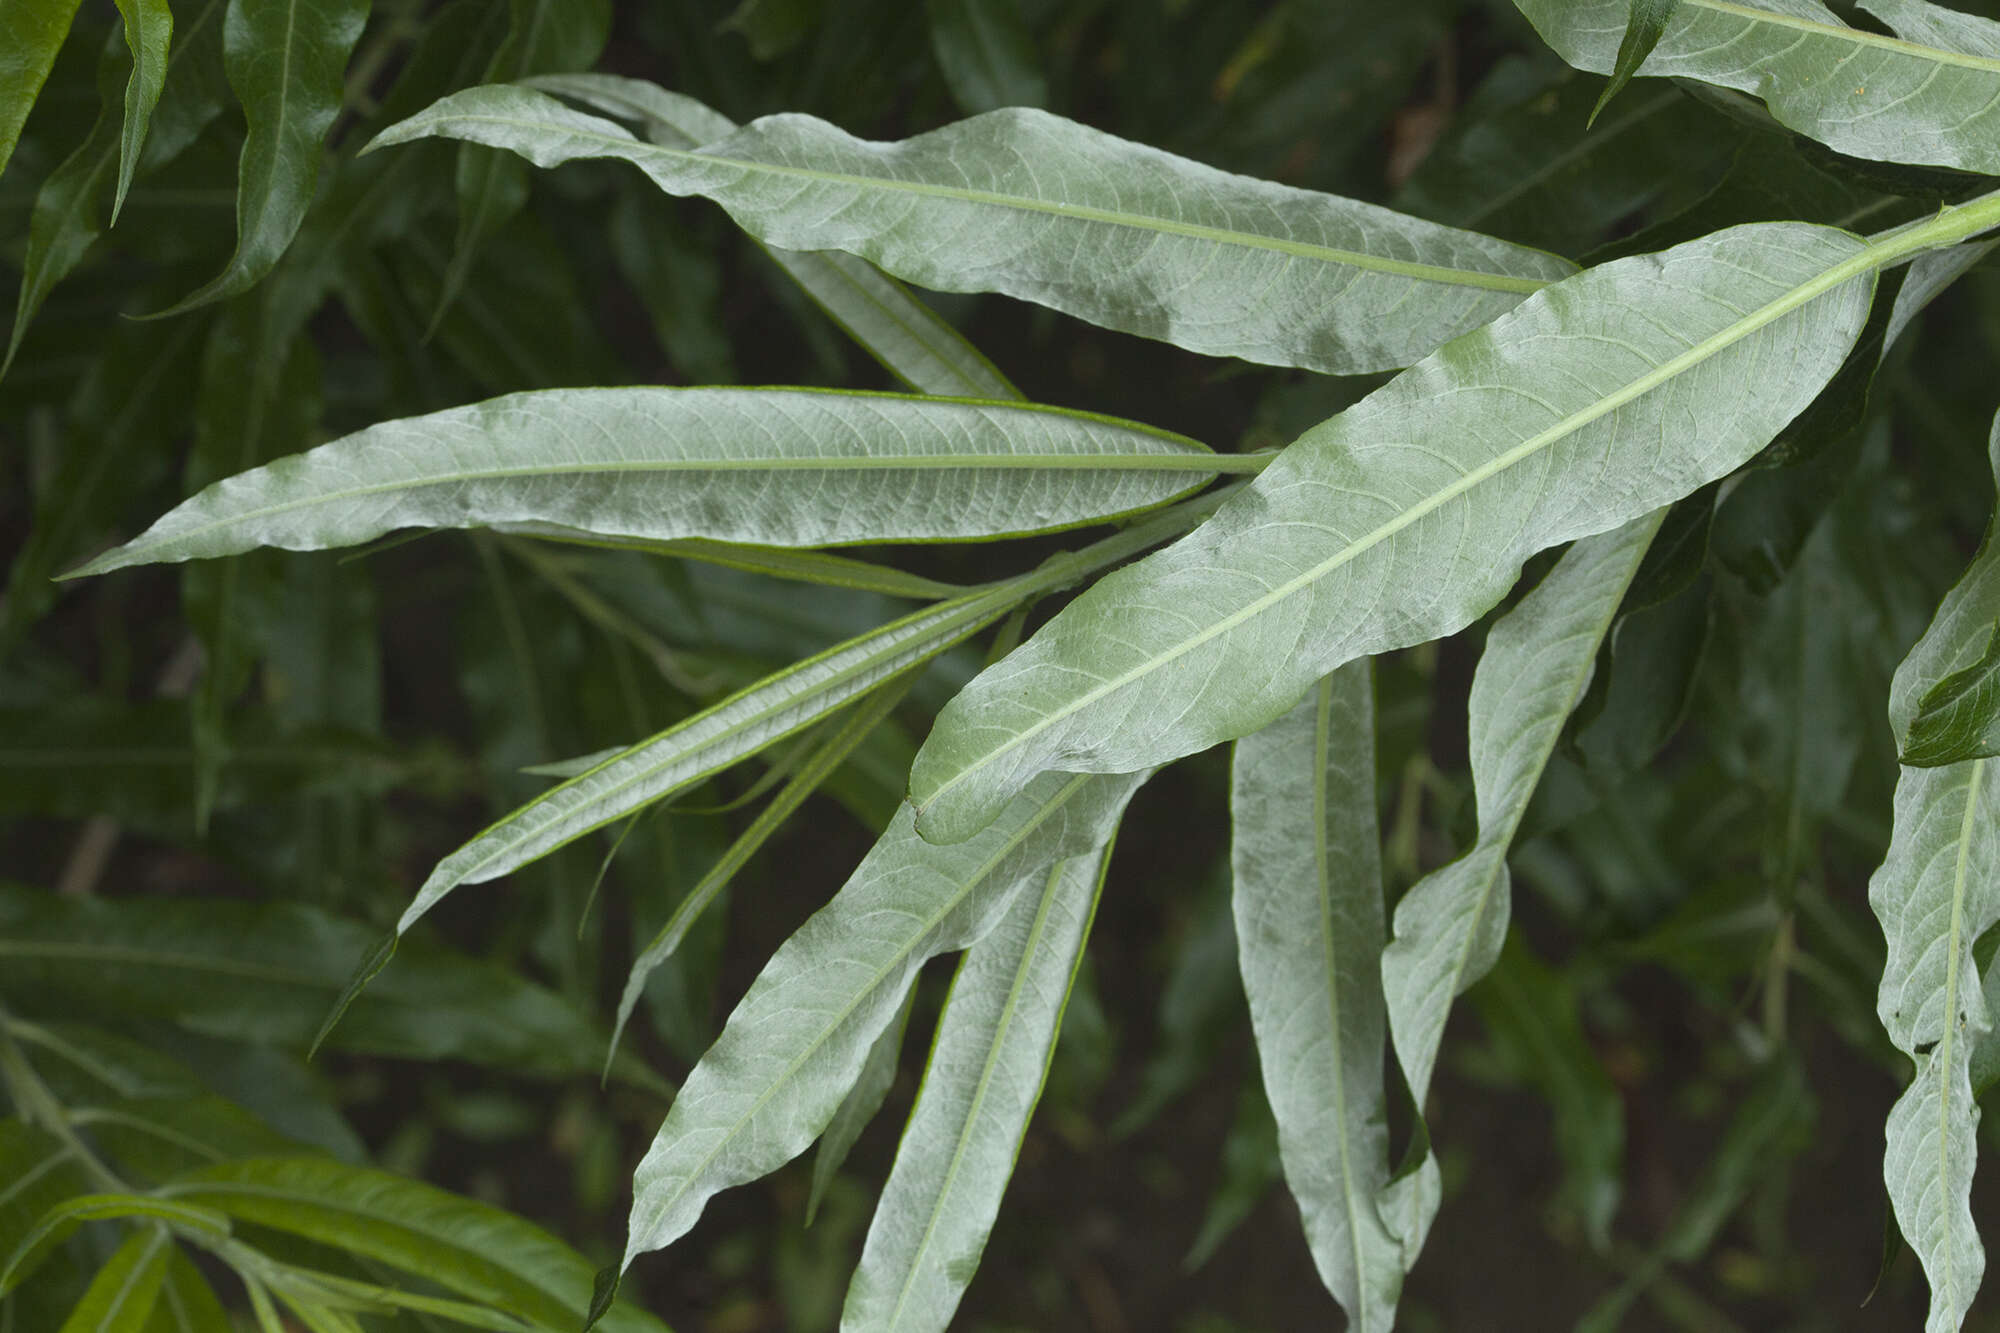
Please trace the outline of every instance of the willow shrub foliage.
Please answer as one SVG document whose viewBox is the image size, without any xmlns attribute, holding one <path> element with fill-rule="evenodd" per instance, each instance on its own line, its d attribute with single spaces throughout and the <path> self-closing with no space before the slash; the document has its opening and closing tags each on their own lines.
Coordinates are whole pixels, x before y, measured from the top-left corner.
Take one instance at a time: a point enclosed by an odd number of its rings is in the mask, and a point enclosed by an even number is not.
<svg viewBox="0 0 2000 1333">
<path fill-rule="evenodd" d="M 1781 1193 L 1811 1131 L 1802 1027 L 1893 1073 L 1886 1204 L 1926 1282 L 1933 1331 L 1965 1327 L 1985 1266 L 1972 1203 L 1982 1093 L 2000 1072 L 2000 553 L 1970 540 L 1992 507 L 1991 370 L 1964 371 L 2000 223 L 2000 23 L 1919 0 L 1416 3 L 1357 27 L 1306 5 L 1215 21 L 1229 57 L 1190 149 L 1220 166 L 1040 108 L 1080 96 L 1092 42 L 1143 53 L 1152 18 L 942 0 L 875 48 L 817 16 L 747 4 L 721 27 L 601 5 L 121 2 L 116 26 L 60 0 L 0 0 L 0 197 L 19 271 L 6 427 L 33 485 L 4 606 L 0 794 L 24 845 L 84 820 L 66 857 L 25 856 L 46 882 L 0 886 L 0 1327 L 202 1329 L 660 1326 L 615 1297 L 720 1191 L 760 1180 L 818 1144 L 811 1208 L 834 1198 L 846 1154 L 916 1057 L 902 1048 L 926 962 L 961 955 L 839 1322 L 856 1331 L 951 1324 L 1001 1213 L 1107 894 L 1187 891 L 1119 880 L 1127 806 L 1163 766 L 1231 746 L 1226 786 L 1229 927 L 1262 1096 L 1311 1259 L 1353 1329 L 1385 1330 L 1451 1194 L 1434 1086 L 1456 998 L 1472 988 L 1492 1049 L 1549 1098 L 1573 1242 L 1620 1273 L 1584 1320 L 1603 1328 L 1701 1257 L 1752 1194 Z M 622 1261 L 605 1270 L 506 1211 L 365 1164 L 366 1151 L 299 1058 L 446 1059 L 545 1080 L 602 1069 L 653 1134 L 631 1181 Z M 1237 367 L 1272 387 L 1252 433 L 1213 441 L 1063 402 L 1030 402 L 939 293 L 993 293 Z M 1618 1089 L 1591 1039 L 1630 1020 L 1621 977 L 1661 965 L 1713 1015 L 1714 1058 L 1735 1073 L 1710 1164 L 1653 1236 L 1622 1213 Z M 400 534 L 470 528 L 462 558 L 405 567 L 477 594 L 456 682 L 477 751 L 467 758 L 393 722 L 381 685 L 391 596 L 366 576 Z M 723 946 L 723 907 L 808 800 L 835 794 L 876 839 L 715 1026 L 701 1012 Z M 1393 207 L 1237 173 L 1300 176 L 1298 143 L 1272 136 L 1348 46 L 1405 79 L 1433 64 L 1441 91 L 1394 123 Z M 736 121 L 714 105 L 635 77 L 582 71 L 678 52 L 699 89 L 733 111 L 826 93 L 829 70 L 915 69 L 930 129 L 888 142 L 793 111 Z M 836 386 L 740 387 L 710 252 L 735 244 L 805 333 L 801 361 Z M 514 915 L 494 959 L 440 944 L 423 919 L 463 889 L 514 874 L 542 907 Z M 124 892 L 120 836 L 197 849 L 256 893 Z M 1469 777 L 1412 740 L 1408 712 L 1451 697 L 1433 645 L 1476 659 L 1463 734 Z M 456 849 L 407 874 L 437 827 L 408 803 L 476 793 L 503 813 Z M 1200 1079 L 1188 1021 L 1164 1011 L 1164 1041 L 1132 1126 Z M 672 374 L 649 373 L 592 319 L 586 288 L 620 291 Z M 642 886 L 618 968 L 590 864 Z M 1370 140 L 1313 122 L 1324 176 L 1363 181 Z M 181 625 L 120 620 L 169 586 L 134 567 L 180 563 Z M 594 1092 L 569 1113 L 615 1163 L 617 1121 Z M 676 1088 L 630 1053 L 640 1015 L 682 1069 Z M 876 124 L 899 93 L 875 73 L 842 92 Z M 841 386 L 847 338 L 894 380 Z M 1517 874 L 1537 889 L 1535 942 L 1510 922 Z M 1040 537 L 1032 559 L 939 545 Z"/>
</svg>

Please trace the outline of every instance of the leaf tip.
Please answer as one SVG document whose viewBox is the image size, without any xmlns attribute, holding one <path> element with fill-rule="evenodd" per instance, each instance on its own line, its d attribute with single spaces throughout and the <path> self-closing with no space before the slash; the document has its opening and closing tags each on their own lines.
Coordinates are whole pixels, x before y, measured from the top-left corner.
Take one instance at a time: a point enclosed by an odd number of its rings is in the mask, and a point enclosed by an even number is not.
<svg viewBox="0 0 2000 1333">
<path fill-rule="evenodd" d="M 600 1269 L 594 1277 L 592 1295 L 580 1333 L 588 1333 L 606 1314 L 616 1299 L 622 1276 L 622 1268 L 616 1263 Z"/>
<path fill-rule="evenodd" d="M 399 932 L 392 930 L 364 957 L 323 1021 L 308 1047 L 306 1058 L 311 1060 L 347 1011 L 370 981 L 386 966 L 396 951 L 400 937 Z"/>
</svg>

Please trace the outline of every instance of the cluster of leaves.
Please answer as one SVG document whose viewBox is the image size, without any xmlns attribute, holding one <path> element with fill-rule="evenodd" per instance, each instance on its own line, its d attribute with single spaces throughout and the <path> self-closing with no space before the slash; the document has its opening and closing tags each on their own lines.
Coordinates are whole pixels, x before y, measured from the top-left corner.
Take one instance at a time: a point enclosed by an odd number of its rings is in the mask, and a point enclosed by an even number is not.
<svg viewBox="0 0 2000 1333">
<path fill-rule="evenodd" d="M 1982 234 L 2000 226 L 2000 23 L 1916 0 L 1869 0 L 1849 22 L 1812 0 L 1420 2 L 1363 15 L 933 0 L 924 25 L 832 21 L 813 4 L 752 0 L 727 17 L 612 18 L 608 5 L 131 0 L 111 25 L 69 3 L 0 2 L 0 211 L 26 220 L 2 403 L 32 501 L 0 611 L 1 795 L 40 887 L 0 891 L 0 1311 L 19 1328 L 229 1328 L 215 1279 L 259 1327 L 564 1327 L 658 1327 L 614 1296 L 633 1260 L 686 1236 L 717 1193 L 771 1175 L 818 1142 L 805 1211 L 837 1200 L 844 1161 L 895 1086 L 926 963 L 962 954 L 838 1316 L 844 1328 L 945 1328 L 972 1281 L 1054 1062 L 1089 1042 L 1089 946 L 1128 805 L 1161 768 L 1228 743 L 1226 856 L 1183 941 L 1161 1006 L 1162 1047 L 1112 1136 L 1134 1133 L 1196 1084 L 1229 1030 L 1247 1021 L 1257 1052 L 1199 1257 L 1282 1176 L 1321 1281 L 1357 1329 L 1388 1329 L 1453 1179 L 1447 1018 L 1469 988 L 1490 1041 L 1460 1072 L 1534 1086 L 1553 1108 L 1563 1226 L 1613 1274 L 1584 1325 L 1613 1328 L 1636 1301 L 1698 1328 L 1728 1318 L 1680 1278 L 1755 1201 L 1783 1201 L 1817 1114 L 1809 1033 L 1906 1085 L 1887 1119 L 1887 1201 L 1927 1280 L 1930 1330 L 1964 1327 L 1984 1262 L 1970 1203 L 1981 1094 L 2000 1072 L 1992 930 L 2000 917 L 2000 554 L 1981 544 L 2000 458 L 1983 355 L 1934 334 L 1989 318 Z M 588 1261 L 509 1212 L 371 1168 L 306 1048 L 362 1059 L 447 1059 L 550 1080 L 604 1071 L 645 1131 L 622 1256 L 591 1294 Z M 1635 980 L 1658 968 L 1704 1018 L 1716 1149 L 1648 1230 L 1622 1216 Z M 713 1024 L 729 887 L 788 837 L 836 846 L 825 791 L 874 843 Z M 1179 350 L 1134 363 L 1169 390 L 1024 393 L 963 331 L 990 292 Z M 736 264 L 794 319 L 786 388 L 754 388 L 723 293 Z M 470 957 L 423 921 L 460 887 L 518 874 L 534 887 Z M 100 893 L 118 866 L 171 876 L 185 847 L 237 893 Z M 1153 74 L 1118 84 L 1117 136 L 1040 108 L 1085 109 L 1106 50 Z M 640 1008 L 683 1078 L 674 1090 L 620 1044 Z M 453 850 L 449 806 L 466 796 L 504 813 Z M 135 616 L 171 575 L 111 571 L 176 564 L 182 617 Z M 1789 1279 L 1735 1265 L 1737 1297 L 1783 1301 Z M 615 1113 L 593 1104 L 579 1137 L 618 1157 Z M 627 900 L 594 914 L 593 839 Z M 1514 872 L 1535 889 L 1535 941 L 1511 920 Z M 677 90 L 590 67 L 671 68 Z M 1462 716 L 1447 666 L 1476 650 Z M 836 125 L 926 128 L 870 142 Z M 858 378 L 849 344 L 901 385 Z M 1393 207 L 1351 198 L 1387 173 Z M 408 549 L 401 531 L 473 530 Z M 1432 100 L 1398 104 L 1428 65 Z M 1047 350 L 1055 320 L 1011 340 Z"/>
</svg>

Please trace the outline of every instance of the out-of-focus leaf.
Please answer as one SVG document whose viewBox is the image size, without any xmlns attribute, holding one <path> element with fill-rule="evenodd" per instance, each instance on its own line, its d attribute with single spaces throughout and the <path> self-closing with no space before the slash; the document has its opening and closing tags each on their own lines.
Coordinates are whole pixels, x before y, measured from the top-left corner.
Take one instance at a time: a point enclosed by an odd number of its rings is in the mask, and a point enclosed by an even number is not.
<svg viewBox="0 0 2000 1333">
<path fill-rule="evenodd" d="M 166 1280 L 155 1307 L 153 1319 L 145 1333 L 232 1333 L 234 1326 L 209 1282 L 185 1254 L 176 1249 L 168 1261 Z"/>
<path fill-rule="evenodd" d="M 1043 1084 L 1111 856 L 1109 843 L 1099 850 L 1063 860 L 1016 894 L 1004 917 L 965 954 L 951 989 L 920 1089 L 850 1284 L 842 1318 L 849 1327 L 944 1331 L 976 1270 Z"/>
<path fill-rule="evenodd" d="M 1379 961 L 1386 933 L 1375 785 L 1373 672 L 1365 658 L 1325 678 L 1284 718 L 1237 742 L 1231 785 L 1233 904 L 1242 978 L 1284 1169 L 1322 1282 L 1344 1310 L 1355 1333 L 1387 1333 L 1393 1323 L 1405 1273 L 1404 1246 L 1376 1204 L 1391 1175 L 1383 1069 L 1388 1028 Z"/>
<path fill-rule="evenodd" d="M 537 73 L 588 68 L 603 51 L 611 20 L 609 0 L 509 0 L 507 33 L 480 82 L 507 83 Z M 527 197 L 526 169 L 507 155 L 464 146 L 458 153 L 455 180 L 458 211 L 456 237 L 450 264 L 444 274 L 431 323 L 432 327 L 461 294 L 479 248 L 522 207 Z"/>
<path fill-rule="evenodd" d="M 1256 1078 L 1246 1079 L 1238 1094 L 1235 1115 L 1222 1145 L 1220 1174 L 1199 1229 L 1182 1262 L 1183 1271 L 1191 1272 L 1202 1268 L 1223 1244 L 1239 1228 L 1265 1196 L 1284 1179 L 1279 1130 L 1272 1111 Z"/>
<path fill-rule="evenodd" d="M 67 1238 L 86 1222 L 119 1219 L 162 1222 L 219 1239 L 229 1236 L 229 1220 L 221 1212 L 159 1196 L 112 1192 L 74 1194 L 58 1201 L 34 1221 L 11 1250 L 0 1252 L 0 1295 L 5 1293 L 27 1276 L 55 1245 Z"/>
<path fill-rule="evenodd" d="M 883 1029 L 870 1049 L 858 1076 L 821 1134 L 815 1157 L 805 1216 L 806 1225 L 812 1225 L 819 1208 L 854 1143 L 879 1110 L 895 1081 L 903 1039 L 917 997 L 917 988 L 911 987 L 895 1020 Z"/>
<path fill-rule="evenodd" d="M 72 1148 L 49 1131 L 14 1117 L 0 1120 L 0 1236 L 0 1263 L 20 1254 L 39 1220 L 58 1204 L 91 1188 L 93 1178 Z M 29 1255 L 13 1280 L 25 1278 L 40 1255 Z"/>
<path fill-rule="evenodd" d="M 132 1230 L 95 1277 L 63 1325 L 59 1333 L 143 1333 L 154 1313 L 175 1247 L 168 1231 L 159 1225 Z"/>
<path fill-rule="evenodd" d="M 119 8 L 123 16 L 125 40 L 132 60 L 132 72 L 126 88 L 117 185 L 111 212 L 114 226 L 137 168 L 154 111 L 164 86 L 173 28 L 173 17 L 166 0 L 119 0 Z"/>
<path fill-rule="evenodd" d="M 1932 1287 L 1927 1333 L 1960 1329 L 1983 1274 L 1984 1254 L 1969 1205 L 1979 1117 L 1970 1075 L 1974 1053 L 1993 1026 L 1974 955 L 1974 943 L 2000 919 L 2000 762 L 1977 758 L 1937 767 L 1903 767 L 1896 789 L 1893 828 L 1888 854 L 1869 882 L 1869 898 L 1889 945 L 1878 1000 L 1878 1016 L 1894 1044 L 1916 1062 L 1913 1080 L 1889 1115 L 1884 1173 L 1897 1220 Z M 1892 730 L 1903 743 L 1935 685 L 1982 658 L 2000 614 L 2000 556 L 1990 536 L 1895 674 L 1889 709 Z M 1988 452 L 2000 476 L 2000 420 L 1996 420 Z"/>
<path fill-rule="evenodd" d="M 820 19 L 824 0 L 740 0 L 717 29 L 740 33 L 747 40 L 752 56 L 759 61 L 772 61 L 793 51 Z"/>
<path fill-rule="evenodd" d="M 842 249 L 934 290 L 1000 290 L 1104 325 L 1213 354 L 1347 374 L 1405 364 L 1457 333 L 1476 327 L 1572 270 L 1567 261 L 1351 201 L 1236 177 L 1030 109 L 993 112 L 899 144 L 872 145 L 804 116 L 771 116 L 697 152 L 641 142 L 610 121 L 576 112 L 529 88 L 485 87 L 456 94 L 377 137 L 374 147 L 438 136 L 511 148 L 543 167 L 594 156 L 630 160 L 670 193 L 711 196 L 759 239 L 788 249 Z M 1094 254 L 1091 282 L 1077 283 L 1073 268 L 1080 246 Z"/>
<path fill-rule="evenodd" d="M 158 1184 L 183 1173 L 237 1157 L 292 1154 L 300 1148 L 246 1111 L 216 1096 L 199 1096 L 188 1098 L 112 1099 L 69 1108 L 70 1121 L 88 1133 L 117 1163 L 126 1176 Z"/>
<path fill-rule="evenodd" d="M 247 119 L 248 131 L 239 161 L 236 251 L 218 276 L 161 314 L 177 313 L 240 293 L 264 278 L 289 246 L 313 199 L 323 156 L 323 141 L 342 106 L 344 69 L 365 22 L 370 0 L 230 0 L 223 31 L 225 71 Z"/>
<path fill-rule="evenodd" d="M 1627 0 L 1629 7 L 1627 24 L 1616 53 L 1609 79 L 1590 113 L 1588 123 L 1593 124 L 1605 107 L 1626 85 L 1657 45 L 1680 0 Z"/>
<path fill-rule="evenodd" d="M 1638 74 L 1693 78 L 1750 93 L 1764 100 L 1777 120 L 1846 154 L 1887 161 L 1933 164 L 1987 174 L 2000 173 L 2000 154 L 1989 118 L 2000 109 L 2000 24 L 1913 0 L 1863 0 L 1860 7 L 1896 31 L 1904 41 L 1849 27 L 1816 0 L 1681 0 Z M 1572 65 L 1601 74 L 1617 68 L 1630 0 L 1516 0 L 1517 5 L 1552 46 Z"/>
<path fill-rule="evenodd" d="M 1015 0 L 926 0 L 931 44 L 954 100 L 969 116 L 1010 106 L 1046 106 L 1048 86 L 1039 66 L 1029 32 Z"/>
<path fill-rule="evenodd" d="M 896 281 L 866 261 L 838 251 L 804 252 L 771 248 L 758 241 L 765 253 L 865 350 L 911 388 L 926 393 L 1000 400 L 1020 398 L 1015 387 L 946 321 Z M 696 149 L 734 134 L 741 127 L 701 103 L 643 81 L 596 73 L 531 79 L 530 85 L 582 102 L 617 117 L 640 121 L 650 141 L 672 148 Z"/>
<path fill-rule="evenodd" d="M 1033 784 L 983 835 L 957 846 L 938 848 L 917 836 L 907 807 L 838 893 L 772 956 L 710 1050 L 691 1073 L 634 1177 L 635 1194 L 624 1262 L 669 1244 L 693 1226 L 709 1197 L 720 1190 L 761 1177 L 797 1155 L 824 1129 L 863 1067 L 878 1035 L 892 1022 L 917 971 L 932 956 L 974 945 L 997 923 L 1026 884 L 1038 883 L 1052 864 L 1102 845 L 1145 773 L 1113 777 L 1053 778 Z"/>
<path fill-rule="evenodd" d="M 1569 981 L 1534 958 L 1515 932 L 1473 998 L 1494 1041 L 1549 1103 L 1554 1115 L 1553 1139 L 1564 1166 L 1563 1195 L 1581 1220 L 1591 1245 L 1602 1253 L 1610 1247 L 1611 1225 L 1621 1195 L 1624 1158 L 1623 1100 L 1590 1047 L 1582 1026 L 1577 994 Z"/>
<path fill-rule="evenodd" d="M 910 792 L 926 835 L 948 841 L 978 827 L 1004 795 L 1038 772 L 1117 770 L 1171 759 L 1256 729 L 1288 710 L 1311 682 L 1354 657 L 1426 641 L 1460 628 L 1499 600 L 1529 554 L 1558 542 L 1609 530 L 1696 490 L 1749 459 L 1831 379 L 1862 327 L 1871 291 L 1870 269 L 1979 214 L 1946 213 L 1953 221 L 1873 243 L 1802 223 L 1735 228 L 1663 253 L 1596 266 L 1461 338 L 1294 443 L 1214 518 L 1175 545 L 1096 582 L 1004 661 L 988 669 L 946 707 L 914 763 Z"/>
<path fill-rule="evenodd" d="M 583 1258 L 539 1228 L 504 1211 L 383 1172 L 315 1158 L 264 1158 L 231 1162 L 188 1174 L 160 1191 L 164 1197 L 224 1213 L 238 1220 L 287 1232 L 367 1258 L 531 1321 L 537 1329 L 572 1331 L 589 1302 L 593 1269 Z M 600 1326 L 614 1333 L 664 1333 L 658 1320 L 622 1303 L 609 1310 Z"/>
<path fill-rule="evenodd" d="M 1565 254 L 1577 254 L 1639 211 L 1669 206 L 1690 180 L 1705 180 L 1728 163 L 1735 141 L 1724 122 L 1671 85 L 1649 87 L 1631 97 L 1599 125 L 1583 126 L 1592 93 L 1587 80 L 1572 74 L 1550 87 L 1524 62 L 1514 58 L 1501 64 L 1395 198 L 1398 207 L 1449 225 L 1473 228 Z M 1490 110 L 1481 99 L 1499 101 L 1504 90 L 1521 83 L 1536 91 Z"/>
<path fill-rule="evenodd" d="M 1264 458 L 1216 455 L 1172 433 L 1060 409 L 807 389 L 564 389 L 519 395 L 379 426 L 221 482 L 173 510 L 139 538 L 74 572 L 93 575 L 135 564 L 231 554 L 264 545 L 307 551 L 367 542 L 399 527 L 487 527 L 665 540 L 694 537 L 784 546 L 994 537 L 1097 523 L 1174 499 L 1225 472 L 1256 470 Z"/>
<path fill-rule="evenodd" d="M 622 992 L 611 1039 L 614 1050 L 651 974 L 677 950 L 695 921 L 750 859 L 854 750 L 887 719 L 913 682 L 911 674 L 901 680 L 889 682 L 861 701 L 835 731 L 818 745 L 756 818 L 686 894 L 674 914 L 634 960 Z"/>
<path fill-rule="evenodd" d="M 1426 877 L 1404 895 L 1394 912 L 1395 938 L 1382 955 L 1381 968 L 1395 1050 L 1418 1105 L 1426 1097 L 1452 999 L 1490 969 L 1502 950 L 1511 908 L 1511 881 L 1506 861 L 1516 830 L 1568 717 L 1587 685 L 1600 643 L 1665 513 L 1657 510 L 1610 532 L 1576 543 L 1538 587 L 1494 626 L 1475 674 L 1469 710 L 1471 764 L 1479 814 L 1479 842 L 1458 860 Z"/>
<path fill-rule="evenodd" d="M 74 898 L 0 884 L 0 994 L 20 1013 L 115 1020 L 139 1013 L 209 1035 L 304 1046 L 344 981 L 350 960 L 377 937 L 373 929 L 294 904 L 211 900 Z M 601 1029 L 555 994 L 499 966 L 428 947 L 416 948 L 353 1006 L 334 1043 L 347 1049 L 412 1059 L 461 1059 L 526 1073 L 568 1075 L 597 1071 L 606 1039 Z M 642 1067 L 622 1062 L 613 1070 L 658 1087 Z"/>
<path fill-rule="evenodd" d="M 1923 310 L 1945 290 L 1987 257 L 2000 243 L 1990 240 L 1970 243 L 1918 256 L 1908 267 L 1885 327 L 1880 356 L 1886 358 L 1900 336 Z"/>
<path fill-rule="evenodd" d="M 1140 1074 L 1139 1090 L 1108 1129 L 1113 1139 L 1129 1136 L 1153 1121 L 1167 1106 L 1211 1073 L 1223 1041 L 1240 1031 L 1243 992 L 1237 960 L 1238 936 L 1231 908 L 1231 888 L 1226 866 L 1208 876 L 1192 918 L 1176 945 L 1174 959 L 1160 998 L 1154 1051 Z"/>
<path fill-rule="evenodd" d="M 69 30 L 80 0 L 6 0 L 0 7 L 0 173 L 10 160 L 24 124 L 52 68 L 58 52 Z"/>
</svg>

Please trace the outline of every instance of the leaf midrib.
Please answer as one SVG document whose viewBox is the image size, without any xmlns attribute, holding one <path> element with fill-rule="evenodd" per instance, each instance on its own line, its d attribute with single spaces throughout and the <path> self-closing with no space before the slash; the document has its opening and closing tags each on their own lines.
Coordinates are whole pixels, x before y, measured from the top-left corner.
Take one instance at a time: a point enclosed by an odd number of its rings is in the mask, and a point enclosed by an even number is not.
<svg viewBox="0 0 2000 1333">
<path fill-rule="evenodd" d="M 1943 1028 L 1932 1063 L 1938 1079 L 1938 1183 L 1948 1199 L 1951 1193 L 1950 1135 L 1952 1052 L 1958 1025 L 1958 993 L 1970 853 L 1976 828 L 1986 759 L 1971 761 L 1955 859 L 1947 946 Z M 1947 1213 L 1945 1242 L 1940 1248 L 1941 1285 L 1950 1310 L 1957 1311 L 1961 1306 L 1955 1272 L 1955 1257 L 1951 1224 Z"/>
<path fill-rule="evenodd" d="M 991 191 L 774 164 L 753 159 L 724 157 L 705 151 L 681 150 L 566 123 L 560 128 L 567 138 L 616 146 L 616 155 L 638 160 L 649 155 L 831 185 L 915 195 L 1047 215 L 1272 252 L 1416 280 L 1504 292 L 1533 293 L 1552 281 L 1406 261 L 1309 243 L 1085 205 L 1049 201 Z M 491 125 L 514 131 L 546 132 L 551 127 L 544 121 L 491 113 L 452 111 L 429 124 Z M 400 143 L 416 134 L 398 135 L 394 126 L 375 141 L 376 145 Z M 428 126 L 420 123 L 415 133 L 428 133 Z"/>
<path fill-rule="evenodd" d="M 1328 558 L 1280 584 L 1221 619 L 1040 716 L 938 786 L 924 804 L 929 806 L 1002 754 L 1008 753 L 1057 723 L 1269 610 L 1464 494 L 1648 392 L 1821 295 L 1885 262 L 1910 233 L 1867 247 L 1640 376 L 1435 491 Z"/>
<path fill-rule="evenodd" d="M 723 1150 L 741 1134 L 782 1087 L 787 1087 L 802 1066 L 825 1045 L 865 998 L 875 993 L 884 979 L 917 950 L 917 943 L 896 950 L 892 956 L 820 1030 L 723 1135 L 682 1177 L 682 1184 L 654 1206 L 646 1228 L 632 1228 L 633 1239 L 656 1228 L 660 1217 L 693 1187 Z M 1016 831 L 1002 842 L 960 885 L 908 938 L 919 943 L 931 935 L 941 922 L 989 878 L 1004 859 L 1036 833 L 1092 776 L 1079 774 L 1069 779 Z"/>
<path fill-rule="evenodd" d="M 1810 20 L 1722 0 L 1684 0 L 1689 8 L 1705 9 L 1749 21 L 1787 28 L 1828 39 L 1845 41 L 1854 45 L 1874 47 L 1932 63 L 1968 68 L 1991 74 L 2000 74 L 2000 60 L 1952 51 L 1849 27 L 1834 27 Z"/>
</svg>

